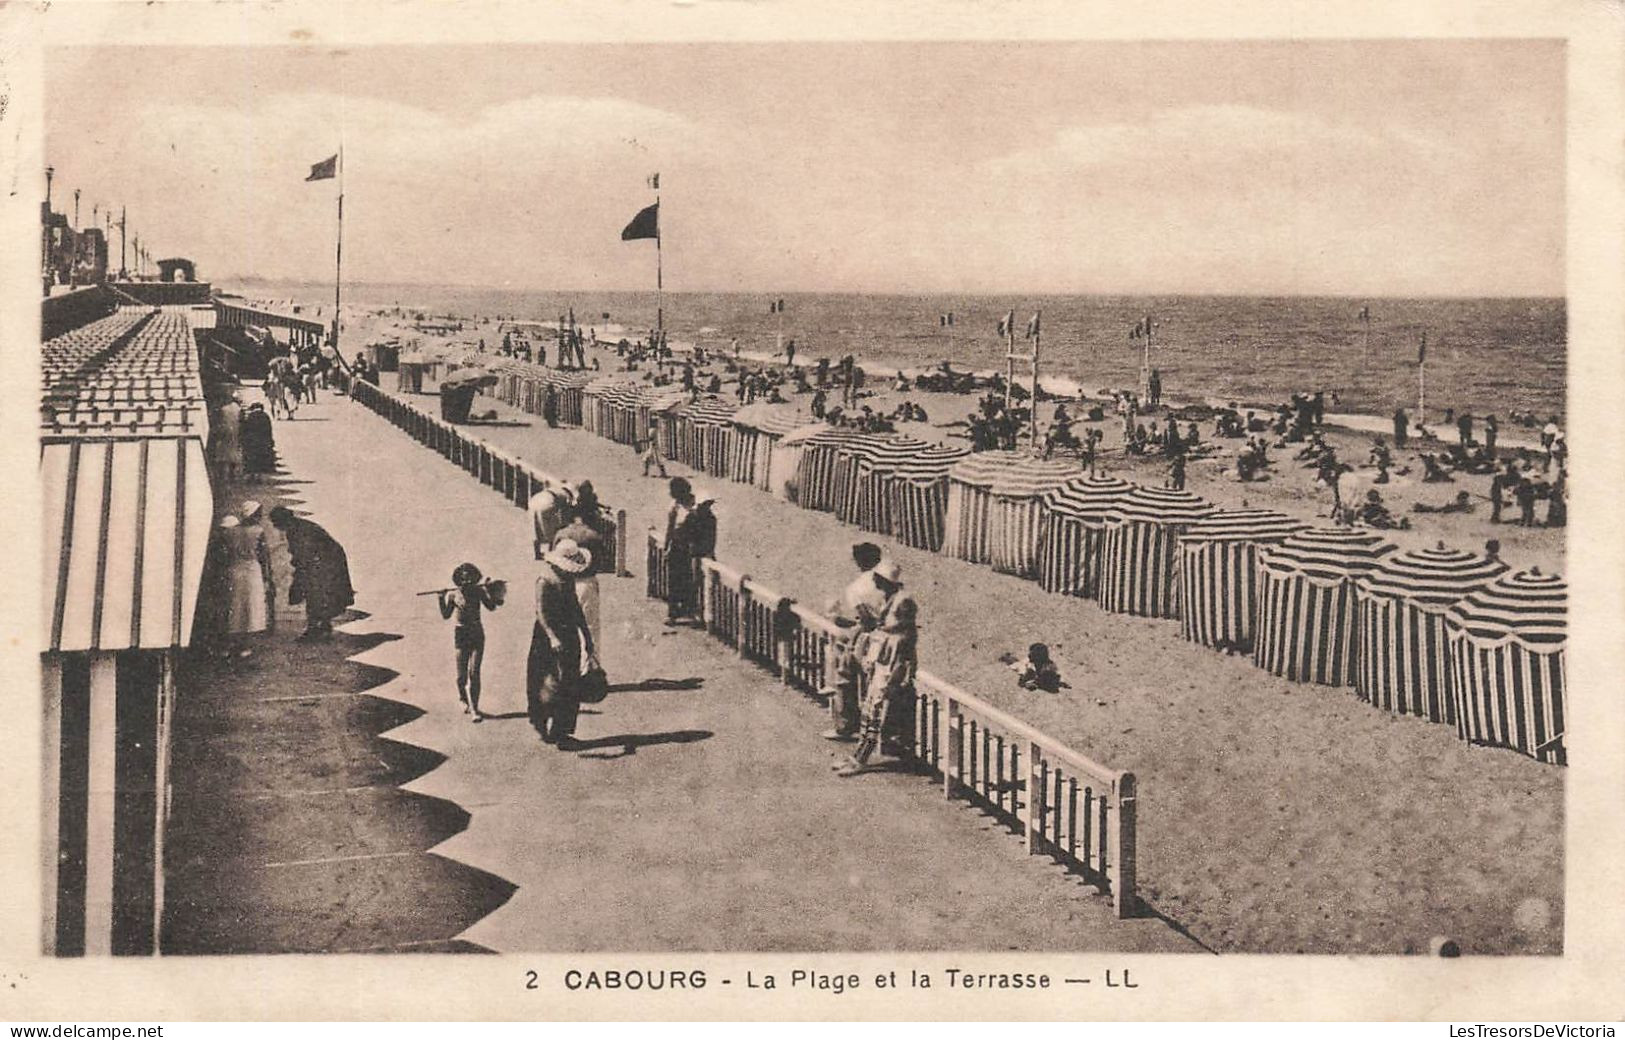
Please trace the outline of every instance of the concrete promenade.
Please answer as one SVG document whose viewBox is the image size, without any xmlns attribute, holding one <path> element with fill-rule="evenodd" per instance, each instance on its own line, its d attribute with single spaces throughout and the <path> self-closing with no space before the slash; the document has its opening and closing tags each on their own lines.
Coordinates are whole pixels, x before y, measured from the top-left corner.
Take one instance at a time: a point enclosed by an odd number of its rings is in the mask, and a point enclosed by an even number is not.
<svg viewBox="0 0 1625 1040">
<path fill-rule="evenodd" d="M 523 673 L 535 572 L 526 515 L 365 408 L 325 394 L 276 427 L 277 446 L 302 510 L 347 546 L 361 618 L 340 628 L 349 659 L 319 662 L 328 649 L 297 644 L 298 610 L 288 611 L 254 666 L 298 673 L 310 662 L 309 683 L 272 718 L 237 705 L 219 713 L 209 739 L 241 750 L 223 765 L 249 785 L 220 776 L 204 800 L 177 798 L 178 827 L 199 858 L 225 842 L 242 863 L 239 882 L 207 892 L 206 870 L 182 868 L 171 881 L 171 898 L 186 908 L 194 949 L 231 947 L 229 921 L 294 920 L 326 891 L 338 902 L 366 901 L 365 913 L 336 913 L 332 929 L 285 948 L 484 948 L 503 952 L 611 950 L 1198 950 L 1159 919 L 1115 920 L 1107 899 L 1043 858 L 1026 856 L 1021 840 L 919 776 L 885 772 L 842 781 L 830 773 L 822 710 L 694 630 L 666 630 L 663 607 L 643 597 L 642 527 L 660 490 L 649 481 L 641 504 L 625 501 L 626 478 L 598 481 L 604 499 L 633 513 L 631 579 L 603 578 L 604 659 L 613 687 L 606 701 L 584 712 L 577 734 L 586 748 L 567 754 L 542 745 L 524 717 Z M 454 565 L 466 559 L 510 583 L 509 605 L 489 617 L 482 707 L 493 718 L 473 725 L 456 703 L 450 626 L 418 591 L 445 586 Z M 306 798 L 307 811 L 260 812 L 314 755 L 334 759 L 333 792 Z M 268 686 L 221 672 L 194 696 L 269 702 Z M 177 744 L 178 770 L 198 793 L 212 786 L 198 771 L 207 749 Z M 402 814 L 416 820 L 417 845 L 369 839 Z M 349 825 L 311 826 L 324 817 L 315 797 L 350 799 Z M 367 870 L 363 887 L 321 871 Z M 299 870 L 316 871 L 321 883 L 293 880 Z M 540 425 L 507 436 L 547 437 Z M 288 768 L 262 769 L 267 754 Z"/>
</svg>

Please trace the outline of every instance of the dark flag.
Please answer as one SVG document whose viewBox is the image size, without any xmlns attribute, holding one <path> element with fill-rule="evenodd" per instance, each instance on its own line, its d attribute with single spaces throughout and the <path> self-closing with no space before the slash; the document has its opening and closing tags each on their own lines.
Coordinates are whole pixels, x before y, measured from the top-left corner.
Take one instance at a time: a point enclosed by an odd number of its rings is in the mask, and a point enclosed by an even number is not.
<svg viewBox="0 0 1625 1040">
<path fill-rule="evenodd" d="M 657 172 L 650 175 L 646 180 L 647 185 L 652 189 L 658 191 L 659 189 L 659 173 Z"/>
<path fill-rule="evenodd" d="M 311 166 L 310 172 L 306 179 L 307 182 L 329 179 L 333 179 L 336 175 L 338 156 L 336 155 Z"/>
<path fill-rule="evenodd" d="M 947 327 L 947 318 L 946 314 L 939 314 L 939 327 Z"/>
<path fill-rule="evenodd" d="M 946 322 L 948 326 L 954 326 L 954 313 L 949 311 L 946 317 L 947 321 Z"/>
<path fill-rule="evenodd" d="M 1359 321 L 1369 323 L 1371 319 L 1369 306 L 1363 306 L 1360 311 L 1358 317 Z"/>
<path fill-rule="evenodd" d="M 1426 331 L 1422 331 L 1419 342 L 1418 361 L 1419 365 L 1425 364 L 1427 341 Z"/>
<path fill-rule="evenodd" d="M 1036 312 L 1028 323 L 1026 336 L 1030 339 L 1039 337 L 1040 331 L 1040 314 Z"/>
<path fill-rule="evenodd" d="M 621 240 L 659 239 L 659 203 L 657 202 L 638 212 L 621 233 Z"/>
<path fill-rule="evenodd" d="M 1014 320 L 1014 311 L 1009 311 L 1006 316 L 999 321 L 998 328 L 998 335 L 1002 338 L 1008 337 L 1013 335 Z"/>
</svg>

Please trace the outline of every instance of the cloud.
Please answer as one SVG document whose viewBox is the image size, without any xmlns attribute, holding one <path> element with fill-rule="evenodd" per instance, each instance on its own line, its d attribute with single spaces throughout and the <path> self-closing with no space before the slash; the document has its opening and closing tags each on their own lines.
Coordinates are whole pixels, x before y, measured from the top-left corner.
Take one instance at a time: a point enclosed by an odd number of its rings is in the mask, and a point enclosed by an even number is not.
<svg viewBox="0 0 1625 1040">
<path fill-rule="evenodd" d="M 1072 125 L 1056 133 L 1050 142 L 984 161 L 983 169 L 994 174 L 1064 172 L 1116 167 L 1201 167 L 1213 169 L 1281 162 L 1315 165 L 1346 161 L 1399 148 L 1422 156 L 1433 152 L 1431 143 L 1393 130 L 1374 131 L 1297 112 L 1240 105 L 1195 105 L 1163 110 L 1142 121 Z"/>
</svg>

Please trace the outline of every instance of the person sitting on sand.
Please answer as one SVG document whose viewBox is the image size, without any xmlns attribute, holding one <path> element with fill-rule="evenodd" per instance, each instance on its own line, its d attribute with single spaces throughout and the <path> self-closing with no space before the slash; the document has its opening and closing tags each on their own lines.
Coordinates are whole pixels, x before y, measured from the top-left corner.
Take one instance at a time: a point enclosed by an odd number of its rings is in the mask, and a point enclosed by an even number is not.
<svg viewBox="0 0 1625 1040">
<path fill-rule="evenodd" d="M 1047 645 L 1043 643 L 1034 643 L 1030 645 L 1026 662 L 1017 663 L 1012 657 L 1007 663 L 1009 667 L 1018 674 L 1017 683 L 1021 689 L 1058 693 L 1062 687 L 1071 688 L 1064 682 Z"/>
<path fill-rule="evenodd" d="M 1423 513 L 1448 514 L 1469 513 L 1474 511 L 1474 505 L 1471 501 L 1469 491 L 1463 490 L 1457 493 L 1456 497 L 1453 501 L 1437 506 L 1425 503 L 1415 503 L 1412 507 L 1412 512 Z"/>
<path fill-rule="evenodd" d="M 1379 436 L 1374 439 L 1370 455 L 1370 461 L 1379 471 L 1373 483 L 1382 484 L 1390 482 L 1389 470 L 1392 464 L 1392 455 L 1383 437 Z"/>
<path fill-rule="evenodd" d="M 1423 483 L 1454 482 L 1453 476 L 1442 467 L 1436 455 L 1430 452 L 1421 456 L 1425 471 Z"/>
<path fill-rule="evenodd" d="M 912 386 L 909 379 L 902 371 L 898 371 L 894 382 L 893 389 L 898 392 L 911 392 Z"/>
<path fill-rule="evenodd" d="M 1355 518 L 1356 522 L 1378 529 L 1408 529 L 1410 526 L 1408 518 L 1396 521 L 1377 490 L 1373 489 L 1367 492 L 1366 500 L 1356 509 Z"/>
</svg>

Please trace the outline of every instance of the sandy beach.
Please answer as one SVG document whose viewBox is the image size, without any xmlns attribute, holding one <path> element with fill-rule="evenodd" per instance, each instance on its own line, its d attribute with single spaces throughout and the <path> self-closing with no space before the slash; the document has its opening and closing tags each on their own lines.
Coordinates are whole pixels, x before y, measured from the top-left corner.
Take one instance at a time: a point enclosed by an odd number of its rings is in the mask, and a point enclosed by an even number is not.
<svg viewBox="0 0 1625 1040">
<path fill-rule="evenodd" d="M 1141 885 L 1149 905 L 1218 951 L 1388 953 L 1425 951 L 1433 936 L 1453 936 L 1467 952 L 1553 953 L 1561 951 L 1563 772 L 1508 752 L 1469 747 L 1448 727 L 1389 715 L 1357 700 L 1352 690 L 1295 684 L 1181 639 L 1177 623 L 1106 613 L 1093 602 L 1043 593 L 1035 584 L 882 539 L 923 607 L 922 664 L 1100 761 L 1135 772 L 1141 781 Z M 719 559 L 819 608 L 839 589 L 852 542 L 872 537 L 757 490 L 698 476 L 717 498 L 721 529 Z M 640 477 L 637 456 L 625 447 L 574 429 L 547 430 L 539 421 L 481 397 L 475 409 L 495 411 L 503 424 L 474 428 L 479 435 L 563 477 L 592 479 L 606 501 L 626 507 L 634 533 L 664 522 L 665 482 Z M 1445 543 L 1476 549 L 1495 536 L 1511 565 L 1562 569 L 1563 531 L 1488 524 L 1486 502 L 1473 515 L 1419 518 L 1414 530 L 1388 532 L 1403 547 Z M 1229 452 L 1191 466 L 1187 487 L 1221 505 L 1272 507 L 1311 520 L 1329 504 L 1310 472 L 1281 461 L 1272 480 L 1239 484 Z M 998 658 L 1036 641 L 1049 642 L 1071 687 L 1056 695 L 1020 690 Z M 1468 484 L 1421 485 L 1418 464 L 1402 452 L 1395 462 L 1415 467 L 1382 490 L 1397 513 L 1414 501 L 1443 501 Z M 915 393 L 933 422 L 901 429 L 944 440 L 940 424 L 974 406 L 974 397 Z M 1166 464 L 1108 453 L 1107 472 L 1158 485 Z M 1362 434 L 1334 430 L 1329 437 L 1352 460 Z M 891 394 L 865 399 L 877 412 L 889 409 Z M 1106 421 L 1108 448 L 1119 422 Z"/>
</svg>

